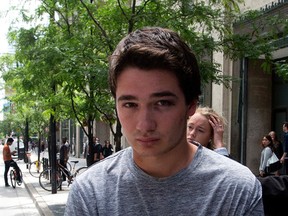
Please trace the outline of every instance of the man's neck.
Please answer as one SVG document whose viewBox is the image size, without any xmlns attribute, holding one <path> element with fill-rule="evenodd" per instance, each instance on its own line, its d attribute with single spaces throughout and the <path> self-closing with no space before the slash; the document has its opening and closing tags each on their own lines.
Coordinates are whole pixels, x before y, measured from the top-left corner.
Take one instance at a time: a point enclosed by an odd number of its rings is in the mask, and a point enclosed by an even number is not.
<svg viewBox="0 0 288 216">
<path fill-rule="evenodd" d="M 171 151 L 171 154 L 166 154 L 165 156 L 161 157 L 160 158 L 156 156 L 154 157 L 149 157 L 139 160 L 138 160 L 134 158 L 134 160 L 138 167 L 142 169 L 145 172 L 150 175 L 158 178 L 162 178 L 172 176 L 179 172 L 181 170 L 188 166 L 191 162 L 196 152 L 198 147 L 196 145 L 192 145 L 188 143 L 183 147 L 179 146 L 177 150 Z"/>
</svg>

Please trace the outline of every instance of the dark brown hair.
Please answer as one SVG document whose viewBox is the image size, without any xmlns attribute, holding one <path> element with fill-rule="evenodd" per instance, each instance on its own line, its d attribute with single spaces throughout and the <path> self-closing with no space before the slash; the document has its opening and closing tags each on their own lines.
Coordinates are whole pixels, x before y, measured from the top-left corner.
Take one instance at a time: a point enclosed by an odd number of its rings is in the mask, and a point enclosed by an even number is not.
<svg viewBox="0 0 288 216">
<path fill-rule="evenodd" d="M 275 149 L 272 138 L 270 135 L 266 135 L 264 136 L 270 143 L 268 144 L 268 148 L 269 146 L 274 153 Z"/>
<path fill-rule="evenodd" d="M 198 100 L 198 97 L 201 93 L 200 84 L 201 86 L 198 64 L 195 56 L 185 42 L 180 38 L 178 34 L 168 29 L 156 27 L 151 27 L 149 28 L 144 28 L 131 33 L 121 40 L 109 60 L 109 83 L 111 92 L 114 98 L 116 97 L 117 81 L 118 77 L 124 69 L 130 66 L 146 70 L 157 69 L 163 69 L 171 72 L 177 77 L 180 87 L 185 97 L 186 104 L 190 104 L 194 99 Z"/>
</svg>

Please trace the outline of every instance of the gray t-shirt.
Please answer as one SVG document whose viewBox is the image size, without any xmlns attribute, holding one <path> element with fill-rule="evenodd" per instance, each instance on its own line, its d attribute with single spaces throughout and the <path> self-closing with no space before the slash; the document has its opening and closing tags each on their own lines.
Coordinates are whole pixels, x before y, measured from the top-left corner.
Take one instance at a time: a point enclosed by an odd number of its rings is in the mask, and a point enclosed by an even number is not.
<svg viewBox="0 0 288 216">
<path fill-rule="evenodd" d="M 194 158 L 189 166 L 180 171 L 176 175 L 165 178 L 157 178 L 150 176 L 137 167 L 133 160 L 133 155 L 131 147 L 117 153 L 99 163 L 94 165 L 73 182 L 69 195 L 65 213 L 66 216 L 77 215 L 86 216 L 97 215 L 128 215 L 139 216 L 148 215 L 152 216 L 173 215 L 197 215 L 201 216 L 210 215 L 234 215 L 238 216 L 242 215 L 257 216 L 264 215 L 262 200 L 262 191 L 260 183 L 248 168 L 235 161 L 200 146 L 199 146 Z"/>
</svg>

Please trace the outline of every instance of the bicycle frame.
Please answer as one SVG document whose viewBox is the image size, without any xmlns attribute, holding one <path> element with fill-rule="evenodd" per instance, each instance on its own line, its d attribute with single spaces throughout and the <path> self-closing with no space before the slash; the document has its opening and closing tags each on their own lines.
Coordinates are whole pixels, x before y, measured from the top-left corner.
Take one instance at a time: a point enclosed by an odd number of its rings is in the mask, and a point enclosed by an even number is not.
<svg viewBox="0 0 288 216">
<path fill-rule="evenodd" d="M 56 181 L 57 189 L 63 190 L 62 189 L 62 179 L 63 175 L 67 178 L 68 186 L 73 183 L 74 178 L 84 172 L 89 167 L 83 166 L 85 167 L 81 167 L 76 170 L 76 163 L 80 162 L 78 161 L 69 161 L 73 163 L 74 163 L 73 170 L 72 168 L 72 173 L 62 165 L 61 165 L 58 160 L 56 174 Z M 52 190 L 51 173 L 51 167 L 48 167 L 48 168 L 42 171 L 39 177 L 39 183 L 41 187 L 45 190 L 50 191 Z"/>
<path fill-rule="evenodd" d="M 69 170 L 59 163 L 58 162 L 57 167 L 59 170 L 60 168 L 60 172 L 63 173 L 68 180 L 68 186 L 72 183 L 73 179 L 73 176 Z M 73 169 L 74 171 L 74 166 Z"/>
<path fill-rule="evenodd" d="M 69 170 L 59 163 L 58 162 L 58 167 L 60 170 L 65 176 L 68 180 L 68 186 L 72 183 L 77 174 L 79 174 L 86 170 L 89 167 L 80 167 L 80 168 L 76 170 L 76 164 L 80 161 L 69 161 L 75 164 L 73 166 L 71 173 Z"/>
</svg>

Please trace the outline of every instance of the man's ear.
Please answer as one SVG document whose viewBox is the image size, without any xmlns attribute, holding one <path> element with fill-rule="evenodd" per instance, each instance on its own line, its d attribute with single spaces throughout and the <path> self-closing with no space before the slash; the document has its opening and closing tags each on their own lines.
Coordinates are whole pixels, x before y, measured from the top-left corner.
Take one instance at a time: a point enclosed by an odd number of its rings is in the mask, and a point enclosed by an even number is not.
<svg viewBox="0 0 288 216">
<path fill-rule="evenodd" d="M 193 115 L 195 112 L 197 107 L 198 101 L 198 99 L 197 101 L 196 99 L 192 101 L 188 107 L 188 117 Z"/>
</svg>

